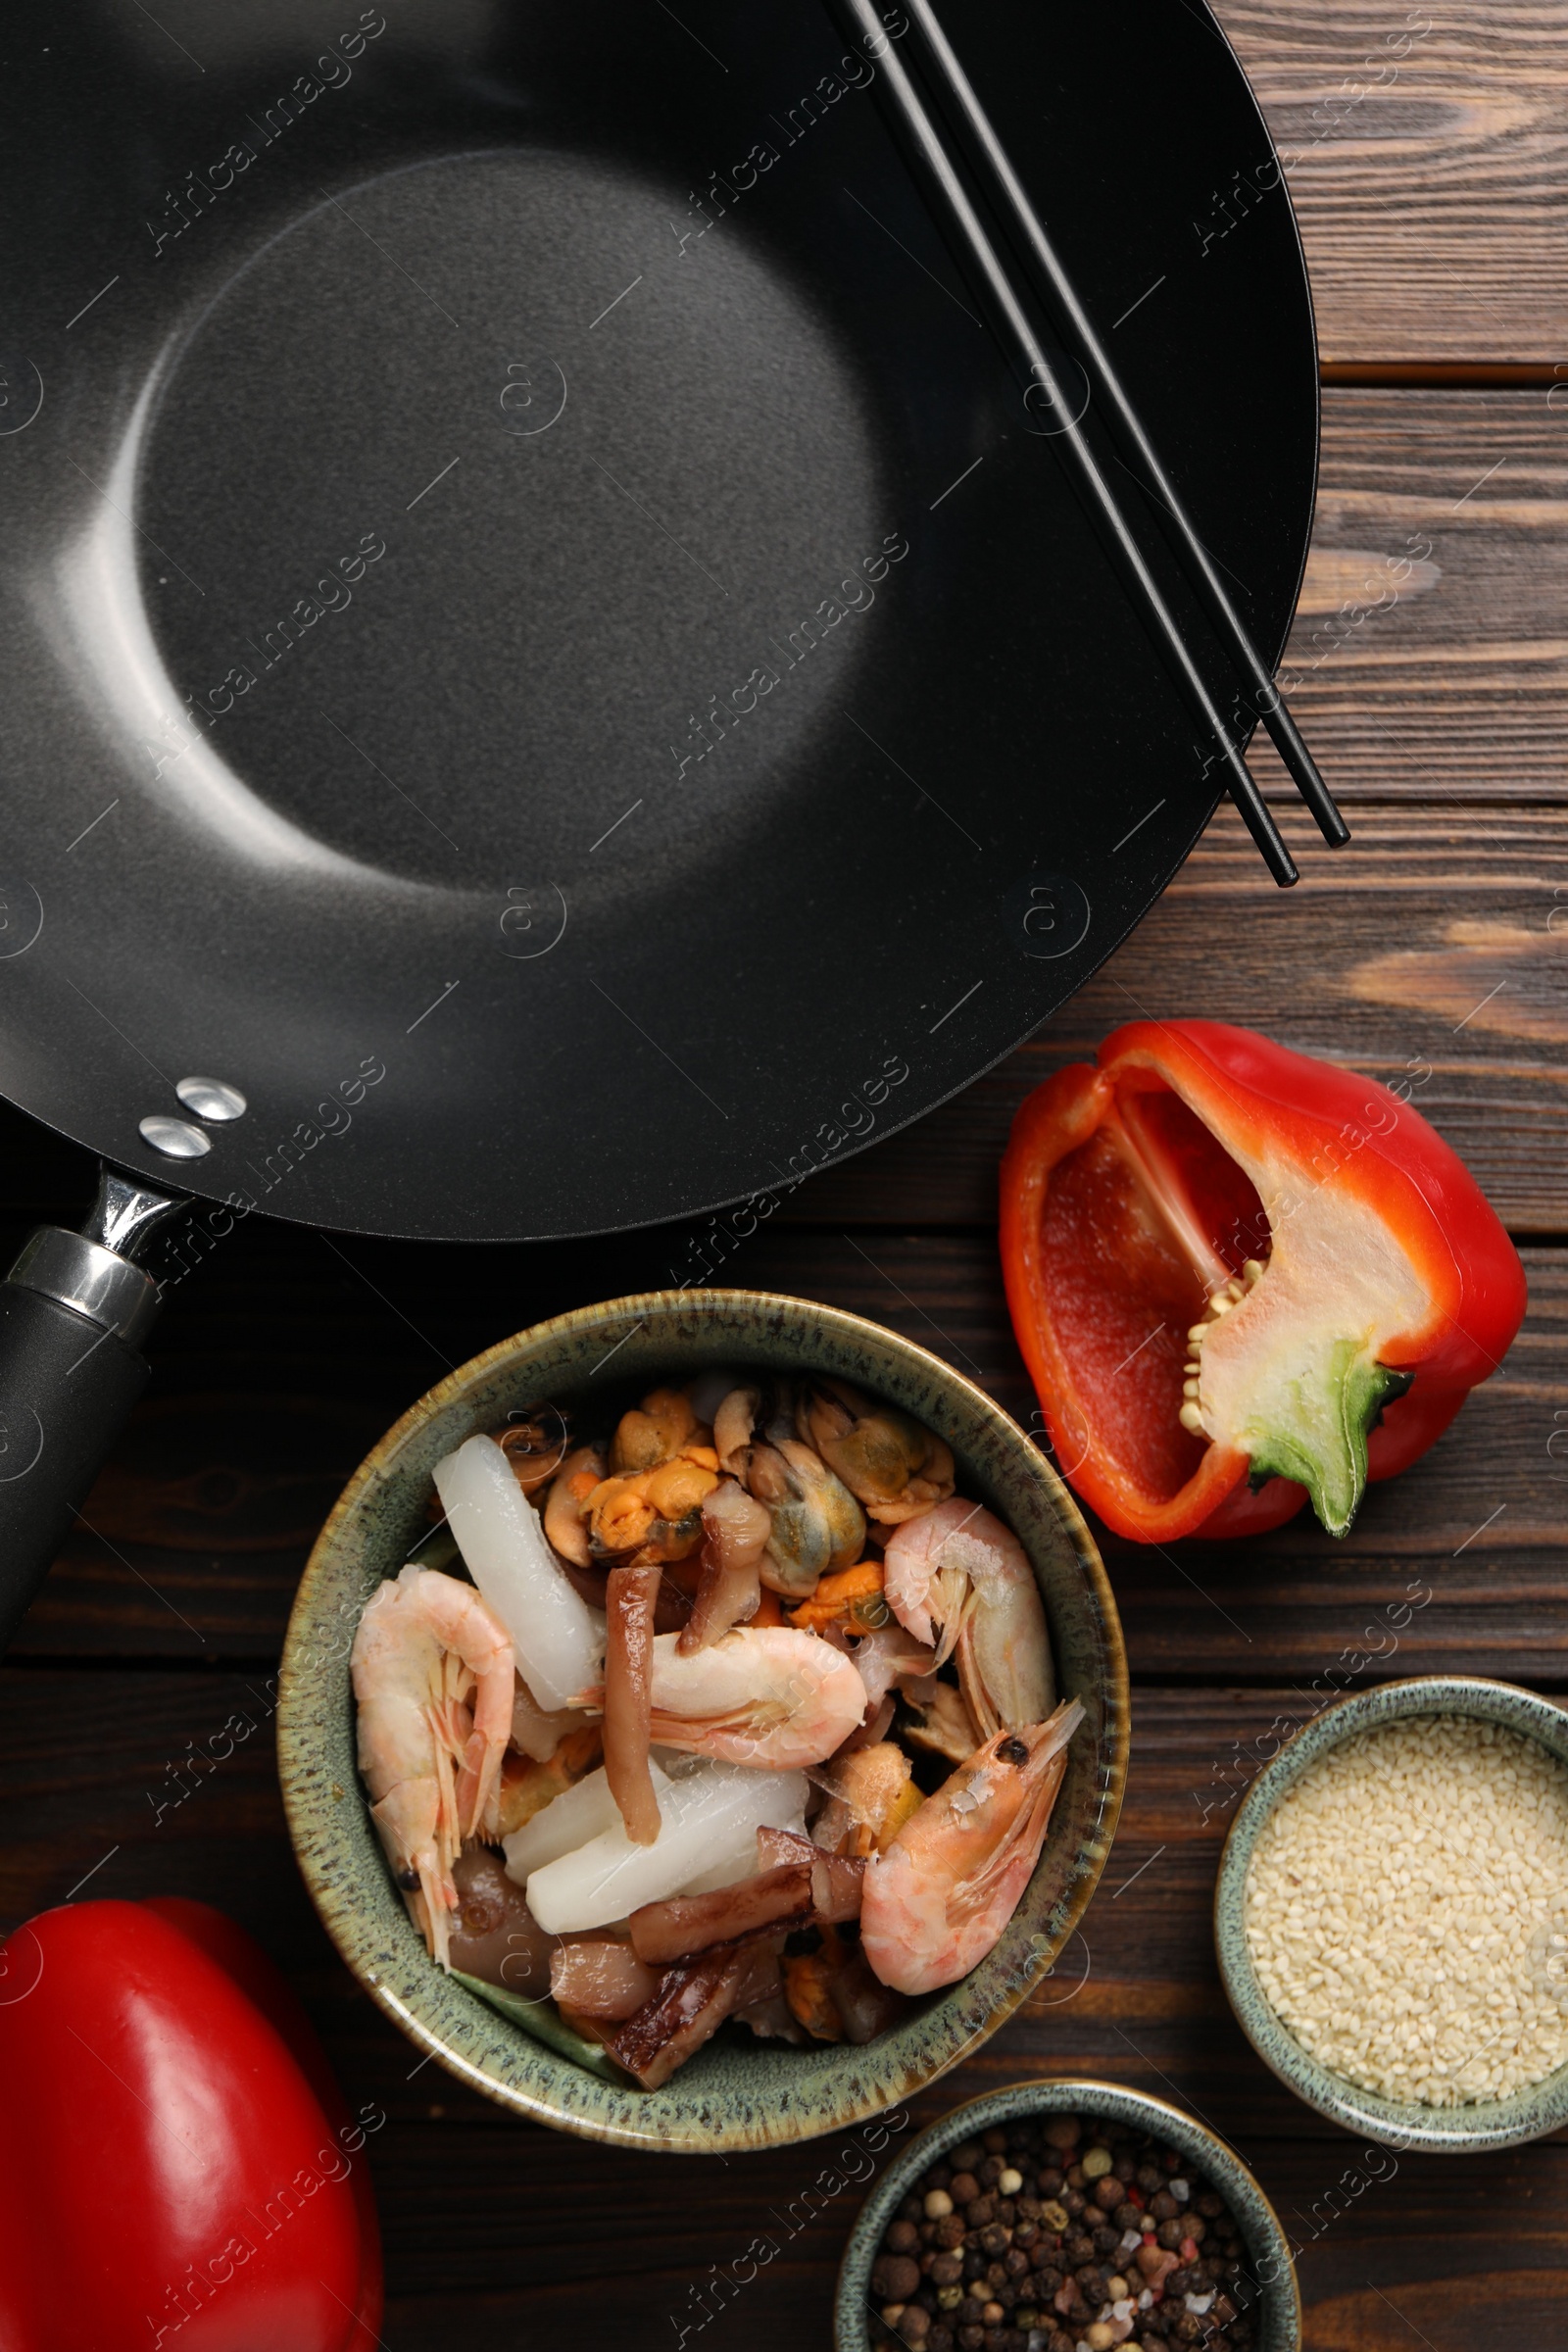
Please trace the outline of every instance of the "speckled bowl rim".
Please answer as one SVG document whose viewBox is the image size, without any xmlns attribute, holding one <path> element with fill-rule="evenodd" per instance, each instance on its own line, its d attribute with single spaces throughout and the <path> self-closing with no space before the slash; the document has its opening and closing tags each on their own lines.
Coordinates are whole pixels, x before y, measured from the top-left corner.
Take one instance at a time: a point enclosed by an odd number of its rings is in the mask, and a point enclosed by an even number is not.
<svg viewBox="0 0 1568 2352">
<path fill-rule="evenodd" d="M 868 2352 L 869 2280 L 877 2246 L 902 2198 L 926 2168 L 971 2134 L 1025 2115 L 1075 2112 L 1152 2129 L 1191 2155 L 1237 2214 L 1255 2269 L 1267 2258 L 1272 2277 L 1262 2287 L 1265 2321 L 1255 2352 L 1300 2352 L 1302 2306 L 1289 2240 L 1270 2201 L 1244 2161 L 1218 2134 L 1182 2109 L 1154 2095 L 1118 2084 L 1082 2078 L 1047 2078 L 1021 2082 L 962 2104 L 923 2130 L 903 2151 L 866 2201 L 852 2230 L 841 2264 L 835 2305 L 835 2352 Z"/>
<path fill-rule="evenodd" d="M 794 2143 L 858 2124 L 912 2096 L 959 2064 L 999 2029 L 1049 1973 L 1086 1911 L 1110 1853 L 1124 1794 L 1130 1740 L 1130 1687 L 1116 1602 L 1093 1539 L 1066 1487 L 1007 1413 L 978 1386 L 924 1348 L 865 1317 L 781 1294 L 714 1288 L 693 1293 L 656 1292 L 595 1303 L 530 1326 L 457 1368 L 410 1407 L 351 1477 L 312 1551 L 290 1615 L 279 1675 L 276 1752 L 285 1812 L 298 1865 L 322 1923 L 350 1972 L 413 2043 L 468 2087 L 527 2119 L 601 2141 L 682 2154 L 714 2154 Z M 848 2054 L 863 2065 L 845 2070 L 859 2091 L 768 2117 L 761 2127 L 715 2117 L 711 2106 L 680 2097 L 680 2074 L 660 2093 L 642 2094 L 608 2083 L 536 2044 L 527 2046 L 528 2072 L 559 2081 L 560 2094 L 537 2091 L 465 2053 L 482 2037 L 472 2012 L 482 2010 L 487 2031 L 520 2034 L 426 1962 L 419 1998 L 404 1999 L 382 1973 L 385 1955 L 341 1871 L 356 1840 L 346 1818 L 322 1803 L 302 1657 L 312 1633 L 318 1595 L 341 1540 L 365 1501 L 429 1422 L 476 1389 L 554 1344 L 625 1324 L 627 1338 L 643 1323 L 677 1313 L 706 1322 L 772 1316 L 802 1329 L 801 1361 L 811 1362 L 810 1333 L 825 1331 L 847 1346 L 869 1347 L 954 1393 L 1037 1483 L 1070 1545 L 1085 1585 L 1103 1663 L 1098 1803 L 1091 1827 L 1072 1860 L 1050 1934 L 1031 1937 L 1032 1959 L 994 1983 L 997 1954 L 888 2039 L 944 2022 L 931 2052 L 915 2064 L 874 2060 L 880 2044 Z M 625 2110 L 618 2119 L 595 2112 L 612 2091 Z M 368 1818 L 359 1784 L 348 1792 L 362 1823 Z"/>
<path fill-rule="evenodd" d="M 1446 2110 L 1388 2101 L 1349 2082 L 1312 2058 L 1278 2017 L 1258 1983 L 1244 1928 L 1247 1870 L 1264 1822 L 1285 1791 L 1336 1745 L 1376 1726 L 1427 1715 L 1466 1716 L 1489 1721 L 1535 1740 L 1568 1766 L 1568 1711 L 1523 1687 L 1479 1676 L 1427 1676 L 1396 1681 L 1340 1699 L 1299 1730 L 1259 1775 L 1237 1813 L 1226 1840 L 1215 1887 L 1214 1933 L 1221 1977 L 1238 2021 L 1257 2054 L 1305 2104 L 1349 2131 L 1402 2151 L 1464 2155 L 1516 2146 L 1539 2137 L 1568 2122 L 1568 2063 L 1537 2085 L 1503 2100 Z"/>
</svg>

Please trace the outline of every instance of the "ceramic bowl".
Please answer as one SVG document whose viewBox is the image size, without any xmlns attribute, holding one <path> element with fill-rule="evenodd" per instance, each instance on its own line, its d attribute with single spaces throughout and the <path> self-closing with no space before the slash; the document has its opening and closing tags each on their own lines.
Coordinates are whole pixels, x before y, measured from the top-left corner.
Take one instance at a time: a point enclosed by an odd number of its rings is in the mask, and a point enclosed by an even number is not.
<svg viewBox="0 0 1568 2352">
<path fill-rule="evenodd" d="M 885 2231 L 899 2205 L 927 2168 L 968 2137 L 1027 2116 L 1073 2113 L 1148 2130 L 1192 2158 L 1194 2166 L 1226 2201 L 1241 2227 L 1250 2268 L 1261 2290 L 1261 2321 L 1254 2352 L 1300 2352 L 1301 2308 L 1289 2242 L 1272 2207 L 1250 2170 L 1219 2136 L 1179 2108 L 1152 2095 L 1092 2079 L 1027 2082 L 965 2103 L 923 2131 L 904 2149 L 864 2205 L 852 2231 L 841 2266 L 836 2302 L 836 2352 L 868 2352 L 872 2267 Z"/>
<path fill-rule="evenodd" d="M 1102 1874 L 1120 1808 L 1129 1733 L 1126 1664 L 1114 1601 L 1093 1543 L 1067 1492 L 1009 1417 L 981 1391 L 921 1348 L 859 1317 L 782 1296 L 716 1290 L 645 1295 L 581 1309 L 509 1339 L 441 1382 L 404 1416 L 353 1477 L 314 1549 L 293 1609 L 282 1662 L 277 1726 L 283 1795 L 298 1862 L 323 1922 L 351 1971 L 414 2042 L 472 2087 L 521 2115 L 593 2138 L 687 2153 L 769 2146 L 851 2126 L 916 2092 L 974 2049 L 1029 1995 L 1070 1936 Z M 472 1434 L 501 1428 L 509 1411 L 548 1398 L 608 1421 L 652 1386 L 716 1365 L 826 1370 L 887 1398 L 940 1434 L 953 1446 L 962 1490 L 995 1510 L 1017 1532 L 1041 1584 L 1062 1695 L 1077 1695 L 1086 1707 L 1039 1866 L 1000 1944 L 965 1981 L 928 1999 L 871 2045 L 750 2046 L 723 2033 L 656 2093 L 603 2080 L 555 2053 L 434 1966 L 392 1883 L 357 1774 L 348 1651 L 363 1605 L 382 1577 L 395 1575 L 425 1527 L 433 1464 Z"/>
<path fill-rule="evenodd" d="M 1533 2088 L 1501 2100 L 1447 2109 L 1392 2101 L 1362 2089 L 1323 2066 L 1295 2038 L 1268 2001 L 1256 1977 L 1245 1932 L 1245 1892 L 1249 1866 L 1262 1825 L 1285 1791 L 1337 1744 L 1367 1730 L 1413 1717 L 1447 1715 L 1481 1718 L 1532 1738 L 1568 1765 L 1568 1712 L 1524 1689 L 1479 1677 L 1430 1677 L 1392 1682 L 1339 1701 L 1301 1729 L 1254 1782 L 1232 1824 L 1215 1887 L 1215 1935 L 1220 1970 L 1236 2016 L 1257 2052 L 1287 2085 L 1316 2111 L 1356 2133 L 1402 2150 L 1468 2154 L 1524 2143 L 1568 2123 L 1568 2065 Z"/>
</svg>

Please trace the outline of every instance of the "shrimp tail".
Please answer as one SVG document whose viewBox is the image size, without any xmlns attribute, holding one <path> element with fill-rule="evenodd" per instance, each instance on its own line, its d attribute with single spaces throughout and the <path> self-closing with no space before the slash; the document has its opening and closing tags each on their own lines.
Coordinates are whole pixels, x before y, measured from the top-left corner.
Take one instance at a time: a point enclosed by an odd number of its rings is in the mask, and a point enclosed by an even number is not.
<svg viewBox="0 0 1568 2352">
<path fill-rule="evenodd" d="M 956 1646 L 958 1680 L 962 1696 L 982 1742 L 991 1740 L 1003 1726 L 1003 1718 L 994 1704 L 984 1677 L 975 1658 L 972 1625 L 966 1623 Z"/>
<path fill-rule="evenodd" d="M 764 1702 L 745 1702 L 726 1711 L 694 1719 L 656 1708 L 651 1713 L 651 1735 L 659 1744 L 698 1753 L 712 1751 L 734 1761 L 742 1760 L 736 1751 L 750 1744 L 758 1747 L 779 1721 L 787 1721 L 787 1711 Z"/>
<path fill-rule="evenodd" d="M 965 1568 L 943 1562 L 934 1579 L 939 1598 L 933 1614 L 939 1618 L 941 1630 L 933 1671 L 937 1671 L 954 1653 L 978 1603 L 978 1594 Z"/>
<path fill-rule="evenodd" d="M 482 1731 L 474 1730 L 467 1741 L 458 1782 L 457 1800 L 460 1823 L 464 1824 L 464 1838 L 471 1838 L 478 1834 L 499 1786 L 504 1750 L 496 1747 Z"/>
<path fill-rule="evenodd" d="M 420 1888 L 416 1899 L 416 1921 L 425 1936 L 427 1947 L 438 1966 L 445 1970 L 450 1968 L 449 1943 L 449 1927 L 450 1911 L 433 1873 L 421 1868 Z M 417 1915 L 421 1909 L 424 1915 L 422 1919 Z"/>
<path fill-rule="evenodd" d="M 443 1968 L 448 1965 L 448 1922 L 460 1901 L 450 1869 L 456 1857 L 442 1824 L 452 1816 L 443 1812 L 438 1777 L 401 1782 L 369 1810 L 413 1913 L 432 1954 Z"/>
</svg>

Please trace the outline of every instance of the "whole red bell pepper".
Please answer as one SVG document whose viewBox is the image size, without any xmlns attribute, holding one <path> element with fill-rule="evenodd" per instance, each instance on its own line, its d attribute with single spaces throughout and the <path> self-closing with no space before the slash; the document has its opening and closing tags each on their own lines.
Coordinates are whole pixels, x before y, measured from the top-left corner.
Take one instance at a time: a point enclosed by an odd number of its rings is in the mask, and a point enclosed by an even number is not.
<svg viewBox="0 0 1568 2352">
<path fill-rule="evenodd" d="M 1286 1521 L 1308 1499 L 1331 1534 L 1348 1532 L 1369 1480 L 1396 1476 L 1435 1443 L 1472 1389 L 1494 1371 L 1523 1319 L 1527 1292 L 1518 1254 L 1467 1169 L 1418 1113 L 1389 1089 L 1238 1028 L 1200 1021 L 1138 1021 L 1108 1036 L 1095 1063 L 1067 1066 L 1035 1092 L 1018 1111 L 1002 1168 L 1001 1242 L 1011 1317 L 1063 1472 L 1110 1529 L 1136 1542 L 1250 1534 Z"/>
<path fill-rule="evenodd" d="M 147 1902 L 96 1901 L 48 1911 L 14 1932 L 0 1950 L 0 2339 L 5 2352 L 373 2352 L 383 2307 L 379 2238 L 365 2156 L 366 2119 L 352 2120 L 302 2009 L 267 1957 L 229 1919 L 202 1904 L 174 1897 Z"/>
</svg>

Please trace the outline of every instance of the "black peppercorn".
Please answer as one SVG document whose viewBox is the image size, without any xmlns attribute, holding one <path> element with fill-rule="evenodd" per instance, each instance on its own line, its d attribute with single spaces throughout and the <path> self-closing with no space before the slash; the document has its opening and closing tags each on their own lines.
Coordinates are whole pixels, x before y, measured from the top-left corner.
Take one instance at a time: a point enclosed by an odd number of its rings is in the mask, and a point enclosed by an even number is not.
<svg viewBox="0 0 1568 2352">
<path fill-rule="evenodd" d="M 951 2151 L 902 2203 L 885 2231 L 873 2275 L 878 2297 L 902 2311 L 897 2324 L 871 2321 L 874 2352 L 1074 2352 L 1125 2279 L 1135 2302 L 1153 2255 L 1141 2252 L 1152 2240 L 1176 2261 L 1152 2308 L 1135 2314 L 1126 2352 L 1257 2352 L 1257 2310 L 1239 2307 L 1256 2291 L 1244 2273 L 1245 2247 L 1235 2216 L 1185 2154 L 1102 2119 L 1053 2115 L 1041 2125 L 989 2132 Z M 1078 2148 L 1103 2150 L 1109 2169 L 1088 2180 L 1077 2164 L 1063 2177 L 1061 2163 Z M 934 2220 L 924 2214 L 925 2195 L 942 2188 L 955 2210 Z M 1021 2178 L 1013 2195 L 1002 2196 L 999 2181 L 1009 2164 Z M 1209 2300 L 1202 2314 L 1185 2310 L 1187 2295 Z M 1181 2200 L 1170 2192 L 1173 2179 L 1185 2188 Z"/>
</svg>

